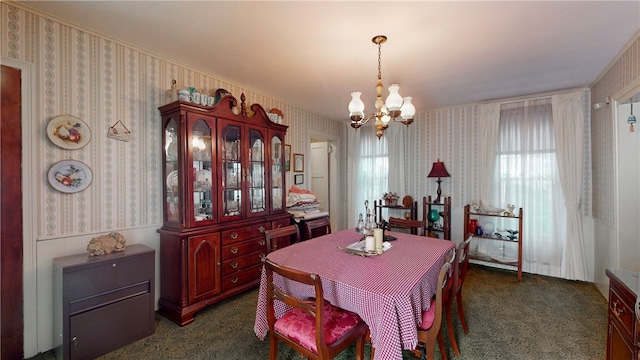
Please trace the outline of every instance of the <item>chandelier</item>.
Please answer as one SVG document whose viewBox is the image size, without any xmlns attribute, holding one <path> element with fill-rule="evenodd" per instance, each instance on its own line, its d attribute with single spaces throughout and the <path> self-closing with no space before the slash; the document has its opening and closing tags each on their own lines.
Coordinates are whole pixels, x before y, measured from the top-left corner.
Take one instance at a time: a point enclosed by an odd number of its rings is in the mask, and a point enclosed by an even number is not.
<svg viewBox="0 0 640 360">
<path fill-rule="evenodd" d="M 351 93 L 352 98 L 349 106 L 351 125 L 356 130 L 370 120 L 375 118 L 376 135 L 380 140 L 384 132 L 388 127 L 391 120 L 401 122 L 407 126 L 413 122 L 415 113 L 415 108 L 411 102 L 412 98 L 407 96 L 402 98 L 399 93 L 399 86 L 393 83 L 388 89 L 390 94 L 384 102 L 382 98 L 382 91 L 383 87 L 381 75 L 381 44 L 387 41 L 387 37 L 383 35 L 378 35 L 372 38 L 372 42 L 378 46 L 378 78 L 376 88 L 377 97 L 375 103 L 376 111 L 370 115 L 364 116 L 364 110 L 365 106 L 360 98 L 361 92 L 355 92 Z"/>
</svg>

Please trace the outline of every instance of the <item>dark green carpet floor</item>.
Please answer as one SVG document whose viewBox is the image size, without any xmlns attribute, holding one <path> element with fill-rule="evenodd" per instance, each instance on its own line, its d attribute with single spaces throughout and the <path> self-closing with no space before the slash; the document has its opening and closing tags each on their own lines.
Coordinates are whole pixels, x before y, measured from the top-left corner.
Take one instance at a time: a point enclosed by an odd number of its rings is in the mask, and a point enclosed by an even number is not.
<svg viewBox="0 0 640 360">
<path fill-rule="evenodd" d="M 529 360 L 603 359 L 605 355 L 607 308 L 606 301 L 593 284 L 525 274 L 522 282 L 518 282 L 514 272 L 484 267 L 472 264 L 463 291 L 465 312 L 470 331 L 468 335 L 464 335 L 458 321 L 453 325 L 461 353 L 460 360 L 482 359 Z M 268 341 L 259 341 L 253 331 L 257 293 L 257 289 L 215 305 L 197 314 L 193 323 L 181 328 L 162 316 L 156 315 L 156 331 L 154 335 L 105 355 L 100 359 L 200 359 L 205 360 L 268 359 L 269 347 Z M 279 360 L 300 360 L 299 356 L 281 343 Z M 355 358 L 353 346 L 340 355 L 337 359 L 344 360 Z M 31 358 L 35 360 L 53 359 L 54 353 L 48 352 Z M 411 352 L 404 352 L 403 359 L 415 359 Z M 456 359 L 450 348 L 447 357 Z M 440 359 L 440 353 L 436 349 L 436 359 Z M 445 346 L 450 347 L 445 335 Z"/>
</svg>

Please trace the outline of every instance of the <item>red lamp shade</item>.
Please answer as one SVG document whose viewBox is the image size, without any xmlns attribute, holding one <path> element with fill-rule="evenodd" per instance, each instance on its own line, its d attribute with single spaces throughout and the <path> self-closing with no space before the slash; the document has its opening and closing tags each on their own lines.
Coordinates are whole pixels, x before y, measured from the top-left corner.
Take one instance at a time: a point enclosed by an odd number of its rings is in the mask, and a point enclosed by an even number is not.
<svg viewBox="0 0 640 360">
<path fill-rule="evenodd" d="M 440 162 L 438 158 L 438 161 L 433 163 L 432 169 L 428 175 L 429 178 L 433 178 L 437 177 L 441 178 L 442 177 L 450 177 L 450 175 L 447 171 L 443 162 Z"/>
<path fill-rule="evenodd" d="M 442 163 L 438 158 L 437 162 L 434 162 L 431 170 L 427 177 L 432 178 L 439 178 L 435 181 L 438 183 L 436 203 L 440 203 L 441 191 L 441 187 L 440 185 L 442 181 L 441 178 L 444 177 L 450 177 L 450 175 L 447 171 L 443 162 Z"/>
</svg>

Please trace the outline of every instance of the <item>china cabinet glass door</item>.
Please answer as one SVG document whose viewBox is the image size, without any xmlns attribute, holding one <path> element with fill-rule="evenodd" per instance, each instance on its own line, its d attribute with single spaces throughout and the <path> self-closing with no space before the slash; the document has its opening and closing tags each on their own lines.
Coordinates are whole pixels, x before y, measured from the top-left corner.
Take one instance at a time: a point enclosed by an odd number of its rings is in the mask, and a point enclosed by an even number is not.
<svg viewBox="0 0 640 360">
<path fill-rule="evenodd" d="M 284 200 L 283 168 L 284 162 L 283 160 L 284 156 L 283 151 L 284 149 L 282 140 L 277 134 L 271 137 L 271 190 L 272 210 L 284 210 Z"/>
<path fill-rule="evenodd" d="M 241 127 L 234 125 L 227 125 L 222 127 L 219 133 L 219 147 L 221 151 L 220 155 L 221 196 L 219 200 L 221 212 L 221 220 L 223 221 L 242 217 L 243 208 L 242 205 L 242 184 L 243 180 L 242 153 L 241 141 L 242 137 Z"/>
<path fill-rule="evenodd" d="M 191 158 L 193 165 L 193 219 L 195 223 L 215 219 L 215 214 L 213 208 L 213 191 L 212 148 L 211 129 L 208 124 L 204 119 L 199 119 L 193 123 L 191 130 L 191 143 L 189 147 L 191 150 Z"/>
<path fill-rule="evenodd" d="M 266 184 L 265 147 L 265 137 L 262 131 L 257 129 L 249 129 L 249 146 L 250 144 L 248 188 L 249 192 L 249 210 L 251 214 L 262 213 L 266 212 Z"/>
<path fill-rule="evenodd" d="M 165 181 L 165 223 L 181 223 L 181 211 L 182 207 L 179 190 L 179 182 L 180 176 L 178 158 L 178 142 L 179 144 L 178 124 L 174 119 L 170 119 L 166 124 L 164 133 L 165 167 L 164 172 L 166 176 Z"/>
</svg>

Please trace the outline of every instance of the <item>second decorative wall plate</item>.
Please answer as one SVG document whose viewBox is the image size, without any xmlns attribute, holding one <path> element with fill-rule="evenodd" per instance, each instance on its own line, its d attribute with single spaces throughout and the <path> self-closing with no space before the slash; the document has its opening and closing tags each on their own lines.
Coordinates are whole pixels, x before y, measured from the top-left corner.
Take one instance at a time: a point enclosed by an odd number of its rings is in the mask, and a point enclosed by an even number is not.
<svg viewBox="0 0 640 360">
<path fill-rule="evenodd" d="M 92 183 L 92 173 L 88 166 L 80 161 L 70 160 L 63 160 L 52 165 L 49 170 L 47 178 L 51 186 L 58 191 L 65 193 L 74 193 L 79 192 L 87 188 Z"/>
<path fill-rule="evenodd" d="M 79 149 L 88 144 L 91 138 L 91 132 L 87 124 L 82 120 L 76 117 L 69 115 L 62 115 L 52 118 L 49 122 L 46 129 L 48 138 L 56 145 L 62 148 L 72 150 Z"/>
</svg>

